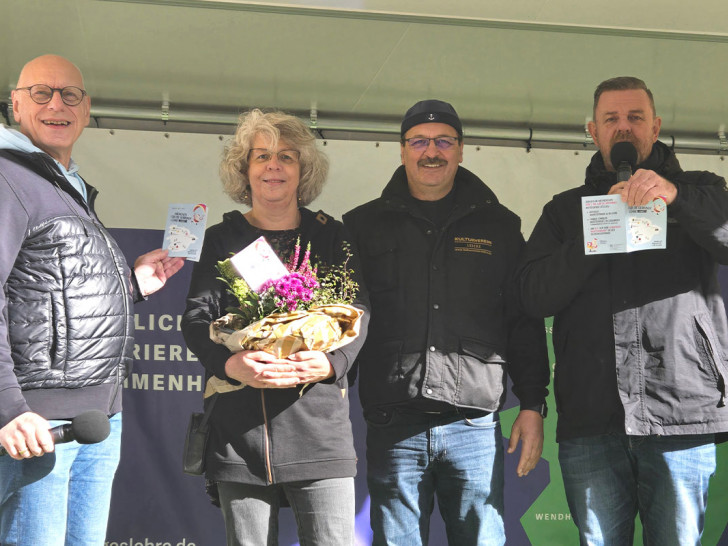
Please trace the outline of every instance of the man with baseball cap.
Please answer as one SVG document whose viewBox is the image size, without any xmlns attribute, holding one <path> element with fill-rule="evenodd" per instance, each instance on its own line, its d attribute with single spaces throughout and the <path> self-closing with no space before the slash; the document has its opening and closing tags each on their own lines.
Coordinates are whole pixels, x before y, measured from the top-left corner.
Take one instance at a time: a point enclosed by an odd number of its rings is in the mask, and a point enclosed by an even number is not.
<svg viewBox="0 0 728 546">
<path fill-rule="evenodd" d="M 463 131 L 459 117 L 450 103 L 425 99 L 408 110 L 401 125 L 401 164 L 380 197 L 347 213 L 344 218 L 362 262 L 362 273 L 371 299 L 371 320 L 367 340 L 358 358 L 359 390 L 367 426 L 367 463 L 374 544 L 416 545 L 428 543 L 430 517 L 436 495 L 450 544 L 504 544 L 503 501 L 503 440 L 497 414 L 506 396 L 506 372 L 510 375 L 522 409 L 512 428 L 509 453 L 522 441 L 517 473 L 523 477 L 537 464 L 542 451 L 546 388 L 549 378 L 543 321 L 526 318 L 519 310 L 510 278 L 524 243 L 518 217 L 500 204 L 492 191 L 472 173 L 459 166 L 463 157 Z"/>
</svg>

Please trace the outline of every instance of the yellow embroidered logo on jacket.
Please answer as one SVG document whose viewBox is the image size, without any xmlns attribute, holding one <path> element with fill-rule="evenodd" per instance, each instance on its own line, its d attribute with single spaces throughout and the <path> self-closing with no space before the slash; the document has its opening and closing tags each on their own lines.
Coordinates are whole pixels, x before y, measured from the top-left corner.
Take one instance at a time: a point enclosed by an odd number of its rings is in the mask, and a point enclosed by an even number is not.
<svg viewBox="0 0 728 546">
<path fill-rule="evenodd" d="M 454 248 L 455 252 L 471 252 L 492 255 L 492 250 L 493 244 L 491 240 L 479 238 L 463 237 L 454 237 Z"/>
</svg>

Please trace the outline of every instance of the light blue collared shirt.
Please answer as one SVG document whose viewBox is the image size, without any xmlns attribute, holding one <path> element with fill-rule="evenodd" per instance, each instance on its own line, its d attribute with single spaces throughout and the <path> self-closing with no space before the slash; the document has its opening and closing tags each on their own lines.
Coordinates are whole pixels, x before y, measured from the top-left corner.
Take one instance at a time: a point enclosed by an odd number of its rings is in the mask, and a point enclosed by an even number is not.
<svg viewBox="0 0 728 546">
<path fill-rule="evenodd" d="M 34 145 L 27 136 L 20 132 L 0 124 L 0 149 L 10 149 L 30 153 L 40 152 L 41 153 L 47 153 Z M 70 161 L 68 170 L 67 168 L 49 155 L 58 166 L 64 176 L 75 189 L 76 189 L 86 202 L 88 198 L 86 186 L 78 173 L 78 166 L 72 158 Z"/>
</svg>

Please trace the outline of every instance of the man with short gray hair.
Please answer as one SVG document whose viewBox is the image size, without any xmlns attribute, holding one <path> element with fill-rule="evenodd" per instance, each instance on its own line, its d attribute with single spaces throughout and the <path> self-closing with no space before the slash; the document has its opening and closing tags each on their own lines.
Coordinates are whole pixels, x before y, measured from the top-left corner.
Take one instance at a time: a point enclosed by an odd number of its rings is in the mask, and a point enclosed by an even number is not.
<svg viewBox="0 0 728 546">
<path fill-rule="evenodd" d="M 60 56 L 44 55 L 25 64 L 12 95 L 13 115 L 20 131 L 0 126 L 0 216 L 4 225 L 0 247 L 0 394 L 0 443 L 8 455 L 0 457 L 0 544 L 20 546 L 54 546 L 104 543 L 113 478 L 119 461 L 123 383 L 133 362 L 133 302 L 158 290 L 183 266 L 183 258 L 169 258 L 161 248 L 138 257 L 132 272 L 118 246 L 93 211 L 97 191 L 80 177 L 71 155 L 73 146 L 89 121 L 90 103 L 79 68 Z M 92 410 L 110 416 L 110 435 L 101 442 L 85 444 L 73 441 L 55 446 L 49 428 L 60 426 Z"/>
</svg>

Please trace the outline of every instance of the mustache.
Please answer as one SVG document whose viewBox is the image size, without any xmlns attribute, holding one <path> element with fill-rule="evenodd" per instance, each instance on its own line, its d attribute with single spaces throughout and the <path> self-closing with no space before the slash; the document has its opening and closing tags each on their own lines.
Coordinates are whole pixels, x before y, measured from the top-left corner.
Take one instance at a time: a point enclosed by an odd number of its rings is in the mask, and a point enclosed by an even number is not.
<svg viewBox="0 0 728 546">
<path fill-rule="evenodd" d="M 611 144 L 613 145 L 618 142 L 630 142 L 636 146 L 637 142 L 633 134 L 629 131 L 622 131 L 616 133 L 611 140 Z"/>
<path fill-rule="evenodd" d="M 448 164 L 448 162 L 441 158 L 436 157 L 434 158 L 423 158 L 418 161 L 418 166 L 422 167 L 427 166 L 444 166 Z"/>
</svg>

